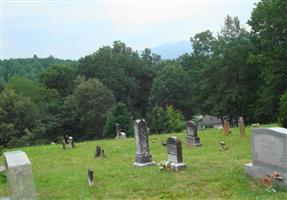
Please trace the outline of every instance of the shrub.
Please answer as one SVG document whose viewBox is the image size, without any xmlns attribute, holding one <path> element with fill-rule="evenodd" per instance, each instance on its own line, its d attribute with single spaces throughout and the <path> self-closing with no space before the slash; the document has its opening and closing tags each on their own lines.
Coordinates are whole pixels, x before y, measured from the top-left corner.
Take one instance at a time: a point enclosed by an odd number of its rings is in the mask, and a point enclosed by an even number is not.
<svg viewBox="0 0 287 200">
<path fill-rule="evenodd" d="M 173 132 L 177 132 L 181 131 L 184 127 L 184 119 L 182 113 L 179 111 L 174 109 L 173 106 L 169 106 L 165 109 L 161 107 L 157 106 L 155 106 L 148 114 L 148 121 L 151 131 L 152 132 L 156 133 Z"/>
<path fill-rule="evenodd" d="M 133 135 L 133 124 L 132 120 L 131 115 L 128 110 L 125 104 L 121 103 L 118 103 L 114 105 L 109 113 L 108 112 L 106 123 L 104 129 L 104 136 L 107 137 L 112 137 L 116 136 L 116 129 L 115 125 L 116 123 L 120 124 L 121 130 L 126 133 L 127 136 L 129 136 Z"/>
<path fill-rule="evenodd" d="M 148 126 L 150 127 L 150 131 L 154 133 L 159 133 L 166 132 L 167 130 L 166 123 L 168 120 L 167 118 L 165 109 L 161 107 L 157 106 L 156 106 L 151 109 L 151 110 L 147 115 Z"/>
<path fill-rule="evenodd" d="M 181 131 L 184 127 L 184 119 L 182 113 L 179 111 L 174 109 L 171 105 L 167 107 L 166 114 L 168 120 L 167 123 L 167 128 L 168 128 L 167 132 L 177 132 Z"/>
</svg>

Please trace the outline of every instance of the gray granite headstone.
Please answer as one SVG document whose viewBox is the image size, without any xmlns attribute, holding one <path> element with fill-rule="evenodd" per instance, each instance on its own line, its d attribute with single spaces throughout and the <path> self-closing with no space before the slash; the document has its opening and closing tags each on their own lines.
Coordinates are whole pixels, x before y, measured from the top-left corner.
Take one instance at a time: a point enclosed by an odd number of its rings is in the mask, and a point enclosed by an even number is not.
<svg viewBox="0 0 287 200">
<path fill-rule="evenodd" d="M 136 156 L 134 166 L 139 167 L 154 165 L 156 164 L 152 161 L 152 156 L 150 155 L 149 146 L 148 136 L 147 125 L 144 119 L 139 119 L 134 121 L 134 130 L 136 145 Z"/>
<path fill-rule="evenodd" d="M 168 137 L 166 144 L 167 148 L 168 160 L 171 164 L 171 168 L 175 171 L 178 171 L 186 168 L 186 164 L 184 162 L 183 164 L 182 151 L 182 144 L 180 139 L 176 137 L 170 137 L 169 139 Z"/>
<path fill-rule="evenodd" d="M 195 146 L 201 146 L 200 141 L 200 139 L 197 134 L 197 124 L 193 121 L 188 121 L 187 124 L 186 132 L 187 132 L 186 140 L 188 145 Z"/>
<path fill-rule="evenodd" d="M 33 177 L 31 163 L 25 152 L 21 151 L 13 151 L 11 152 L 6 152 L 2 155 L 4 155 L 5 168 L 9 185 L 10 189 L 10 193 L 11 199 L 16 200 L 32 200 L 36 199 L 36 195 L 35 188 L 33 180 Z"/>
<path fill-rule="evenodd" d="M 275 127 L 277 128 L 258 128 L 252 129 L 251 141 L 253 158 L 251 163 L 244 165 L 245 173 L 250 176 L 256 178 L 261 178 L 266 175 L 269 175 L 274 172 L 279 172 L 284 179 L 284 185 L 287 185 L 287 129 L 283 128 Z"/>
</svg>

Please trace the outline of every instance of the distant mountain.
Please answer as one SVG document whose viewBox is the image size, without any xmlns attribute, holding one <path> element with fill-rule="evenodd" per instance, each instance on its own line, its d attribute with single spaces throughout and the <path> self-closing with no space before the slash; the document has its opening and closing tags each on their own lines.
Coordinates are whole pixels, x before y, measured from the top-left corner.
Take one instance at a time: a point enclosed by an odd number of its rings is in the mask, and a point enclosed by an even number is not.
<svg viewBox="0 0 287 200">
<path fill-rule="evenodd" d="M 173 43 L 166 43 L 154 48 L 151 48 L 151 51 L 154 53 L 161 55 L 161 58 L 166 59 L 175 59 L 184 54 L 185 53 L 191 53 L 192 51 L 192 49 L 191 42 L 187 41 L 179 41 L 181 42 Z"/>
</svg>

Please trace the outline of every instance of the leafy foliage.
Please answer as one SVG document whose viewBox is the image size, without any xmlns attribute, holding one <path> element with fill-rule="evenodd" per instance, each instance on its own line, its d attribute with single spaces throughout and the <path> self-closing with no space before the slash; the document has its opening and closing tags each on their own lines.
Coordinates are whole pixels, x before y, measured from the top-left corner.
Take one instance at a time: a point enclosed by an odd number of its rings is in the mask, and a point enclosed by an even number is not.
<svg viewBox="0 0 287 200">
<path fill-rule="evenodd" d="M 284 95 L 282 95 L 280 102 L 279 116 L 278 119 L 279 124 L 280 124 L 285 128 L 287 128 L 287 92 L 285 92 Z"/>
<path fill-rule="evenodd" d="M 152 86 L 149 99 L 151 107 L 158 106 L 164 107 L 171 105 L 180 110 L 183 111 L 186 116 L 190 116 L 191 112 L 191 108 L 189 107 L 190 89 L 189 79 L 183 68 L 179 65 L 175 64 L 171 64 L 164 67 L 159 74 L 155 79 Z"/>
<path fill-rule="evenodd" d="M 177 132 L 181 131 L 184 127 L 185 123 L 184 122 L 184 118 L 180 111 L 176 110 L 170 105 L 165 109 L 162 107 L 156 106 L 149 112 L 148 117 L 148 121 L 151 127 L 151 132 L 157 133 L 172 132 Z"/>
<path fill-rule="evenodd" d="M 116 126 L 114 126 L 118 123 L 120 126 L 121 130 L 127 134 L 127 136 L 132 136 L 133 134 L 133 126 L 132 117 L 127 108 L 125 104 L 121 103 L 118 103 L 114 105 L 109 113 L 108 112 L 106 123 L 104 129 L 104 135 L 107 137 L 115 137 L 116 135 Z"/>
<path fill-rule="evenodd" d="M 252 13 L 251 19 L 249 22 L 252 28 L 252 33 L 257 46 L 257 51 L 252 53 L 252 61 L 260 66 L 260 71 L 259 75 L 262 82 L 261 86 L 258 91 L 259 96 L 256 107 L 257 118 L 265 122 L 275 121 L 278 111 L 280 98 L 287 89 L 287 81 L 286 83 L 287 75 L 287 65 L 286 61 L 287 53 L 287 37 L 286 33 L 287 25 L 287 2 L 284 0 L 277 0 L 273 1 L 267 0 L 261 0 Z"/>
<path fill-rule="evenodd" d="M 108 111 L 112 106 L 116 102 L 112 92 L 97 79 L 91 78 L 86 81 L 82 79 L 75 89 L 72 95 L 68 96 L 65 102 L 65 106 L 68 111 L 67 118 L 68 123 L 72 125 L 72 129 L 73 128 L 78 130 L 78 137 L 84 139 L 88 139 L 99 138 L 103 136 L 103 128 L 105 124 L 106 119 L 106 115 Z"/>
</svg>

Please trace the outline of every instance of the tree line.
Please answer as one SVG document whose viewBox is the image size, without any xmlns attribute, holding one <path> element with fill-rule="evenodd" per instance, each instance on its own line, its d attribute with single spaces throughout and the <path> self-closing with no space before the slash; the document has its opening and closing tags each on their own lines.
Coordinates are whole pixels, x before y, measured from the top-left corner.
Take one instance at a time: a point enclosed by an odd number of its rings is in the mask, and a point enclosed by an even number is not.
<svg viewBox="0 0 287 200">
<path fill-rule="evenodd" d="M 246 123 L 256 122 L 267 123 L 279 121 L 282 125 L 286 124 L 287 98 L 283 98 L 287 88 L 287 43 L 287 2 L 283 0 L 262 0 L 256 5 L 248 22 L 251 28 L 250 32 L 242 25 L 237 17 L 227 16 L 220 32 L 216 35 L 208 30 L 196 34 L 190 38 L 193 49 L 192 53 L 183 55 L 176 59 L 170 60 L 162 60 L 159 55 L 153 54 L 149 48 L 139 53 L 120 41 L 115 41 L 112 46 L 103 46 L 95 52 L 76 61 L 55 59 L 51 56 L 47 58 L 38 58 L 35 54 L 34 58 L 0 60 L 0 145 L 9 146 L 14 146 L 46 143 L 59 140 L 64 134 L 73 135 L 76 139 L 81 140 L 115 136 L 115 123 L 120 123 L 123 129 L 129 137 L 133 134 L 132 125 L 132 119 L 143 118 L 147 119 L 152 133 L 179 131 L 184 127 L 184 120 L 190 119 L 197 115 L 209 114 L 222 118 L 227 115 L 230 120 L 236 119 L 240 116 L 244 116 Z"/>
</svg>

